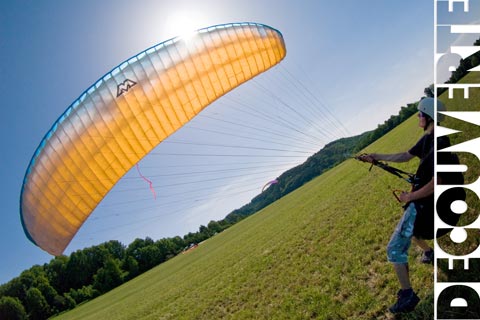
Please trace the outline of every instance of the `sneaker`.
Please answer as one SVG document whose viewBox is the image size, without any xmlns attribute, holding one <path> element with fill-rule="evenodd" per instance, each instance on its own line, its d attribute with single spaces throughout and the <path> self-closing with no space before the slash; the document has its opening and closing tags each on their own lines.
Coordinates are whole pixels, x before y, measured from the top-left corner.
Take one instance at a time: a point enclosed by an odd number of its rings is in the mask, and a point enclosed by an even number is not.
<svg viewBox="0 0 480 320">
<path fill-rule="evenodd" d="M 433 264 L 434 260 L 434 251 L 435 250 L 431 249 L 427 251 L 424 251 L 421 258 L 421 263 L 428 264 Z"/>
<path fill-rule="evenodd" d="M 389 308 L 389 311 L 394 314 L 399 313 L 404 313 L 413 311 L 420 300 L 419 298 L 412 289 L 408 289 L 406 290 L 400 290 L 397 294 L 397 302 Z"/>
</svg>

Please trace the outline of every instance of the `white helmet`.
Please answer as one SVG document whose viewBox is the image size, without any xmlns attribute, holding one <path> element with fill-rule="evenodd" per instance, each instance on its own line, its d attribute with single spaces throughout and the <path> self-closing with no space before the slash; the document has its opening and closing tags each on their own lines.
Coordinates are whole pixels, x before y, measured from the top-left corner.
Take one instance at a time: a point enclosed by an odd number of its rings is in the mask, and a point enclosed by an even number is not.
<svg viewBox="0 0 480 320">
<path fill-rule="evenodd" d="M 445 106 L 440 100 L 429 97 L 425 97 L 418 103 L 417 110 L 427 115 L 432 119 L 434 119 L 435 113 L 435 100 L 437 104 L 437 111 L 446 111 L 446 107 Z M 437 117 L 437 121 L 439 122 L 443 120 L 444 119 L 444 115 L 440 113 L 439 113 Z"/>
</svg>

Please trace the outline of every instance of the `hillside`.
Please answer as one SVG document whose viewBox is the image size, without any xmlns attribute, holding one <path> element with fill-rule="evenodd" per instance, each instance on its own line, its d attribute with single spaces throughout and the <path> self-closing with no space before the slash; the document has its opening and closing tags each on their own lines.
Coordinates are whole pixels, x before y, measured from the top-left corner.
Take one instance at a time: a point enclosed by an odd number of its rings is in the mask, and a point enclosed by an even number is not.
<svg viewBox="0 0 480 320">
<path fill-rule="evenodd" d="M 330 142 L 303 163 L 282 173 L 278 178 L 278 183 L 269 187 L 268 189 L 252 199 L 251 202 L 234 211 L 227 215 L 224 221 L 228 223 L 235 222 L 258 211 L 315 178 L 340 163 L 351 157 L 390 131 L 404 121 L 417 112 L 417 104 L 413 103 L 401 108 L 398 115 L 393 115 L 374 130 L 368 131 L 356 136 L 343 138 Z"/>
<path fill-rule="evenodd" d="M 394 298 L 397 287 L 395 276 L 385 258 L 385 247 L 391 230 L 402 210 L 391 194 L 390 188 L 409 188 L 405 183 L 376 170 L 369 172 L 367 166 L 354 160 L 347 160 L 260 211 L 210 239 L 188 254 L 178 256 L 104 295 L 63 315 L 58 319 L 199 319 L 303 319 L 307 318 L 330 319 L 378 319 L 387 318 L 385 310 Z M 422 300 L 412 319 L 432 318 L 433 285 L 432 267 L 412 261 L 412 282 Z M 367 148 L 384 152 L 402 150 L 409 147 L 420 135 L 416 118 L 413 117 Z M 419 253 L 414 249 L 412 260 L 416 260 Z M 418 133 L 412 137 L 411 131 Z"/>
</svg>

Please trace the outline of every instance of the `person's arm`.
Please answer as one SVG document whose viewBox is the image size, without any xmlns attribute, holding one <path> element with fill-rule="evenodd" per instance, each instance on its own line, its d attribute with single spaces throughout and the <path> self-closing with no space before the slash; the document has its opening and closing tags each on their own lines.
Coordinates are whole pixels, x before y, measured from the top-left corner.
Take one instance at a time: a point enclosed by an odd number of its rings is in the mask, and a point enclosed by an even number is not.
<svg viewBox="0 0 480 320">
<path fill-rule="evenodd" d="M 415 191 L 411 192 L 402 192 L 399 197 L 400 200 L 405 203 L 418 200 L 424 198 L 428 197 L 434 193 L 434 179 L 432 176 L 432 178 L 429 183 L 428 183 L 421 188 Z"/>
</svg>

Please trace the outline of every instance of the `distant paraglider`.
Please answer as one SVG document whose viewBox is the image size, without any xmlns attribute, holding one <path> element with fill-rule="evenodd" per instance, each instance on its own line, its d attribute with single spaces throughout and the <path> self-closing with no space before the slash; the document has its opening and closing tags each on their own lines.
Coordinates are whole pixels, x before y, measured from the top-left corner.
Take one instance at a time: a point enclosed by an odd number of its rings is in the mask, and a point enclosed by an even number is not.
<svg viewBox="0 0 480 320">
<path fill-rule="evenodd" d="M 281 33 L 269 26 L 253 23 L 239 23 L 214 26 L 199 30 L 189 39 L 174 38 L 146 50 L 119 65 L 86 90 L 65 112 L 54 124 L 39 145 L 29 165 L 23 182 L 20 203 L 20 215 L 26 235 L 34 243 L 51 254 L 60 255 L 95 208 L 121 177 L 163 140 L 180 128 L 216 99 L 248 80 L 277 64 L 285 57 L 286 51 Z"/>
<path fill-rule="evenodd" d="M 263 186 L 262 191 L 263 192 L 270 186 L 274 184 L 277 184 L 278 182 L 278 180 L 276 179 L 273 180 L 268 182 Z"/>
</svg>

